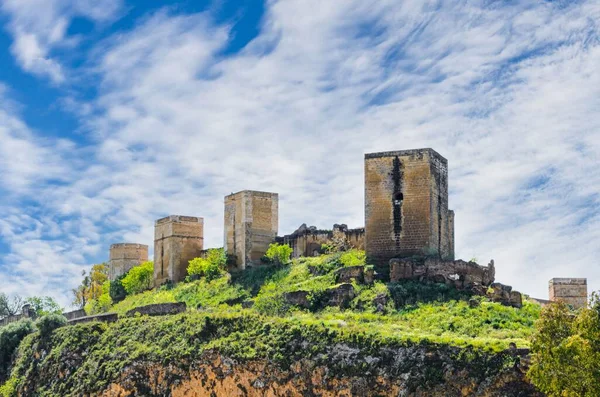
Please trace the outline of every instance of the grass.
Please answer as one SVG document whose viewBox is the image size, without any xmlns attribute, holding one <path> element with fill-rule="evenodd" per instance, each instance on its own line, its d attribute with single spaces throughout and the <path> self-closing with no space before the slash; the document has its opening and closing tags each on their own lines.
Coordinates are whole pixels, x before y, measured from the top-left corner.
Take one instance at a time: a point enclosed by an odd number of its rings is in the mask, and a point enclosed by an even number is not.
<svg viewBox="0 0 600 397">
<path fill-rule="evenodd" d="M 189 309 L 227 315 L 238 312 L 263 315 L 267 318 L 286 318 L 296 320 L 303 324 L 323 324 L 332 329 L 371 334 L 412 342 L 426 341 L 457 346 L 471 346 L 498 351 L 506 348 L 512 341 L 520 347 L 528 347 L 530 337 L 534 330 L 533 324 L 539 318 L 540 306 L 526 301 L 523 308 L 518 309 L 487 301 L 481 297 L 472 297 L 469 292 L 459 291 L 444 284 L 426 284 L 411 282 L 388 284 L 378 281 L 369 286 L 354 284 L 356 296 L 352 301 L 348 310 L 323 307 L 323 297 L 327 290 L 336 285 L 335 270 L 341 267 L 366 265 L 363 251 L 353 250 L 345 253 L 337 253 L 308 258 L 300 258 L 285 266 L 257 267 L 232 275 L 227 274 L 210 281 L 203 279 L 187 283 L 181 283 L 170 289 L 164 288 L 130 296 L 110 309 L 122 315 L 136 307 L 155 303 L 186 302 Z M 288 304 L 284 298 L 284 293 L 299 290 L 309 291 L 309 299 L 312 303 L 311 310 L 303 310 Z M 240 303 L 246 300 L 255 301 L 252 309 L 242 310 Z M 477 299 L 481 303 L 475 307 L 469 307 L 468 299 Z M 384 306 L 378 308 L 374 301 L 378 297 Z"/>
</svg>

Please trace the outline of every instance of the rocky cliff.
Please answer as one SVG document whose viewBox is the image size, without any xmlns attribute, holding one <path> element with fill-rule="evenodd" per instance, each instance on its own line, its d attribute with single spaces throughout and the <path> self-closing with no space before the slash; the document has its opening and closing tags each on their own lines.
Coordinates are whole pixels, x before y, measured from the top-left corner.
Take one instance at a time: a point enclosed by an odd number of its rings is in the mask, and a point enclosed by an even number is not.
<svg viewBox="0 0 600 397">
<path fill-rule="evenodd" d="M 247 314 L 211 314 L 194 312 L 164 317 L 137 316 L 108 324 L 99 323 L 79 324 L 60 328 L 44 339 L 37 334 L 29 335 L 21 344 L 10 382 L 15 395 L 32 396 L 329 396 L 539 396 L 525 378 L 526 351 L 517 349 L 495 352 L 472 347 L 459 347 L 423 341 L 416 343 L 376 332 L 354 332 L 341 326 L 337 329 L 314 322 L 286 319 L 275 319 Z"/>
</svg>

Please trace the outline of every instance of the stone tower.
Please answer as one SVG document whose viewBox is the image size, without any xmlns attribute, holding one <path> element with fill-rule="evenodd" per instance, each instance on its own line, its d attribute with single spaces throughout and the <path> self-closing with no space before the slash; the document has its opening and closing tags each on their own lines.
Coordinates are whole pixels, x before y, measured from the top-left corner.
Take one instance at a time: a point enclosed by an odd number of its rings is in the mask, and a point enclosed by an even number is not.
<svg viewBox="0 0 600 397">
<path fill-rule="evenodd" d="M 190 260 L 200 256 L 203 249 L 203 218 L 187 216 L 172 215 L 161 219 L 155 221 L 154 263 L 154 280 L 155 286 L 159 286 L 169 280 L 173 282 L 178 282 L 184 280 L 187 275 L 187 268 Z"/>
<path fill-rule="evenodd" d="M 128 272 L 132 268 L 139 265 L 144 262 L 148 261 L 148 246 L 143 244 L 123 243 L 115 244 L 110 246 L 109 267 L 109 277 L 110 281 L 113 281 L 120 276 Z"/>
<path fill-rule="evenodd" d="M 578 308 L 586 307 L 588 298 L 587 287 L 587 278 L 554 278 L 549 281 L 549 300 L 554 302 L 561 301 L 570 305 L 577 309 Z"/>
<path fill-rule="evenodd" d="M 438 256 L 444 259 L 454 259 L 454 213 L 448 209 L 448 169 L 447 160 L 432 149 L 421 149 L 365 154 L 365 249 L 369 259 L 380 266 L 387 264 L 390 258 L 414 256 Z"/>
<path fill-rule="evenodd" d="M 224 243 L 227 255 L 234 255 L 237 269 L 245 269 L 247 265 L 258 263 L 277 236 L 278 230 L 278 193 L 273 193 L 245 190 L 225 197 L 224 228 Z"/>
</svg>

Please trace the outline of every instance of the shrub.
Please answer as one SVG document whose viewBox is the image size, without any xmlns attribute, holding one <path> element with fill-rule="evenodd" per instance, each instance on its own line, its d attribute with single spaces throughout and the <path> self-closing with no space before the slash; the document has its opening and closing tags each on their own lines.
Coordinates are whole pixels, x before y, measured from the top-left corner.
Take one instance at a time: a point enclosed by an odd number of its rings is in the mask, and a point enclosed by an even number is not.
<svg viewBox="0 0 600 397">
<path fill-rule="evenodd" d="M 41 338 L 47 337 L 56 329 L 67 324 L 67 320 L 64 316 L 56 314 L 51 314 L 42 317 L 36 321 L 35 326 L 39 330 Z"/>
<path fill-rule="evenodd" d="M 343 266 L 356 266 L 365 265 L 366 256 L 365 251 L 361 250 L 353 249 L 343 253 L 340 257 L 339 260 Z"/>
<path fill-rule="evenodd" d="M 30 333 L 34 332 L 34 327 L 31 320 L 24 320 L 7 325 L 4 327 L 0 328 L 0 383 L 4 382 L 7 378 L 10 372 L 10 368 L 14 354 L 21 341 Z"/>
<path fill-rule="evenodd" d="M 102 294 L 96 299 L 92 299 L 86 304 L 84 308 L 87 314 L 89 315 L 107 312 L 109 310 L 113 303 L 112 299 L 110 295 L 110 291 L 112 283 L 110 281 L 106 281 L 102 286 Z"/>
<path fill-rule="evenodd" d="M 265 255 L 269 259 L 280 264 L 285 264 L 289 263 L 293 250 L 289 245 L 285 244 L 271 243 Z"/>
<path fill-rule="evenodd" d="M 110 283 L 110 287 L 109 292 L 110 297 L 115 304 L 123 300 L 127 296 L 127 292 L 121 281 L 126 277 L 127 273 L 118 277 Z"/>
<path fill-rule="evenodd" d="M 121 281 L 124 288 L 128 295 L 140 293 L 153 287 L 154 265 L 153 261 L 147 261 L 138 266 L 132 268 Z"/>
<path fill-rule="evenodd" d="M 591 307 L 582 308 L 577 312 L 572 312 L 565 303 L 554 303 L 543 309 L 541 316 L 536 325 L 537 331 L 533 336 L 531 345 L 532 357 L 532 363 L 528 372 L 528 376 L 536 387 L 548 396 L 575 396 L 590 397 L 600 395 L 600 328 L 600 302 L 594 293 Z"/>
<path fill-rule="evenodd" d="M 217 278 L 223 273 L 226 267 L 227 260 L 227 256 L 223 248 L 216 249 L 209 249 L 205 258 L 195 258 L 189 261 L 188 272 L 188 276 L 197 276 L 206 277 L 208 281 Z"/>
</svg>

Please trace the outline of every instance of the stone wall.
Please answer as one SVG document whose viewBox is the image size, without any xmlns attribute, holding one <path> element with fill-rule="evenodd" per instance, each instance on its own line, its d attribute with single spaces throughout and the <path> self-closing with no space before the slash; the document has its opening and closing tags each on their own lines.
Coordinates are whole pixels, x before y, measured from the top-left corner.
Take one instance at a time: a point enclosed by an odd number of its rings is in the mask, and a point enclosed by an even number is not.
<svg viewBox="0 0 600 397">
<path fill-rule="evenodd" d="M 410 150 L 365 154 L 365 247 L 370 261 L 379 265 L 385 265 L 392 258 L 414 256 L 439 256 L 445 259 L 453 259 L 454 253 L 453 213 L 448 210 L 448 173 L 447 160 L 432 149 Z"/>
<path fill-rule="evenodd" d="M 36 314 L 28 303 L 22 306 L 21 314 L 7 316 L 1 319 L 0 320 L 0 327 L 25 319 L 36 319 Z"/>
<path fill-rule="evenodd" d="M 148 246 L 142 244 L 120 243 L 111 245 L 110 249 L 109 272 L 109 279 L 112 281 L 129 271 L 132 268 L 139 265 L 144 262 L 148 261 Z"/>
<path fill-rule="evenodd" d="M 73 320 L 79 318 L 86 317 L 87 315 L 84 309 L 79 309 L 77 310 L 65 313 L 63 313 L 63 316 L 68 320 Z"/>
<path fill-rule="evenodd" d="M 332 230 L 320 230 L 313 226 L 308 227 L 304 224 L 291 234 L 278 238 L 278 242 L 289 245 L 293 249 L 292 258 L 303 257 L 317 256 L 323 253 L 321 248 L 323 244 L 333 245 L 344 244 L 349 248 L 364 249 L 364 240 L 365 228 L 350 229 L 344 224 L 339 225 L 335 224 Z"/>
<path fill-rule="evenodd" d="M 567 303 L 575 308 L 579 308 L 587 306 L 588 297 L 587 284 L 587 279 L 583 278 L 554 278 L 549 281 L 549 300 L 554 302 L 561 301 Z"/>
<path fill-rule="evenodd" d="M 203 218 L 187 216 L 171 215 L 171 216 L 157 220 L 155 224 L 154 265 L 154 280 L 155 286 L 159 286 L 169 280 L 173 282 L 178 282 L 184 280 L 187 274 L 187 269 L 190 260 L 198 257 L 203 249 Z"/>
<path fill-rule="evenodd" d="M 224 202 L 225 206 L 224 215 L 224 245 L 227 253 L 235 259 L 235 264 L 238 269 L 245 269 L 247 265 L 258 264 L 270 245 L 276 238 L 278 231 L 278 193 L 272 193 L 246 190 L 226 196 Z"/>
</svg>

